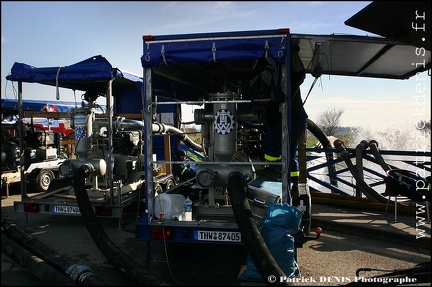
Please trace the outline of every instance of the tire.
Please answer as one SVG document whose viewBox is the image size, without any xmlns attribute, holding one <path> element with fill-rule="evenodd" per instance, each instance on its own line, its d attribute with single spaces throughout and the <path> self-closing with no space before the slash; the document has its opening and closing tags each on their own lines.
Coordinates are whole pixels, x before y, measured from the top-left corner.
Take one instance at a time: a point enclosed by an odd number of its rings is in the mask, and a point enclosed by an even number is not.
<svg viewBox="0 0 432 287">
<path fill-rule="evenodd" d="M 154 192 L 155 196 L 164 192 L 162 185 L 158 183 L 157 183 L 155 184 L 154 185 Z"/>
<path fill-rule="evenodd" d="M 36 180 L 36 189 L 43 192 L 48 190 L 48 188 L 51 182 L 55 179 L 55 175 L 52 170 L 42 169 L 39 173 Z"/>
<path fill-rule="evenodd" d="M 173 179 L 168 179 L 165 186 L 165 190 L 168 190 L 174 186 L 175 186 L 175 183 Z"/>
</svg>

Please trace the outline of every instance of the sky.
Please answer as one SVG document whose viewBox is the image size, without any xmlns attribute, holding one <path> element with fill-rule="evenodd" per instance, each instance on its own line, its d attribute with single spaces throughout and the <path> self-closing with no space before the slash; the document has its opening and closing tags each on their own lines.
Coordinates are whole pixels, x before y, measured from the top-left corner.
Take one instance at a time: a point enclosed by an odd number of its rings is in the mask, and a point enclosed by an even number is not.
<svg viewBox="0 0 432 287">
<path fill-rule="evenodd" d="M 140 58 L 142 54 L 142 35 L 157 35 L 290 28 L 292 33 L 307 34 L 349 34 L 365 36 L 377 36 L 345 25 L 345 21 L 371 3 L 371 1 L 330 1 L 318 2 L 304 1 L 300 2 L 284 1 L 198 1 L 184 2 L 156 1 L 109 1 L 103 2 L 79 1 L 46 2 L 42 1 L 1 1 L 1 98 L 16 98 L 17 85 L 5 79 L 15 61 L 37 67 L 67 66 L 96 55 L 102 55 L 115 67 L 135 74 L 142 75 Z M 413 127 L 423 121 L 429 121 L 431 117 L 430 108 L 430 76 L 423 72 L 426 82 L 426 90 L 420 98 L 416 87 L 416 79 L 398 80 L 362 78 L 323 75 L 318 81 L 306 101 L 305 108 L 311 120 L 316 122 L 318 115 L 326 110 L 335 108 L 344 110 L 341 119 L 341 126 L 361 127 L 381 125 L 385 127 L 406 126 Z M 55 102 L 55 87 L 23 83 L 23 99 L 51 99 Z M 302 96 L 305 100 L 314 78 L 308 75 L 301 88 Z M 62 101 L 74 101 L 73 92 L 69 90 L 60 91 Z"/>
</svg>

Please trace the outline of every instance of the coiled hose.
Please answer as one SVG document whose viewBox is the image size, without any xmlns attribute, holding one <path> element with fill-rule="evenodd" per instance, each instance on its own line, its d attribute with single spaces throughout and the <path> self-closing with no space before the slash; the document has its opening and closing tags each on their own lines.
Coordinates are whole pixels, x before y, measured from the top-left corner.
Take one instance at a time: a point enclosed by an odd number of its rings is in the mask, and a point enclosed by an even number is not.
<svg viewBox="0 0 432 287">
<path fill-rule="evenodd" d="M 343 159 L 354 178 L 361 188 L 363 193 L 367 196 L 367 198 L 374 202 L 386 203 L 387 199 L 383 196 L 377 192 L 366 183 L 361 175 L 357 169 L 351 161 L 349 152 L 345 149 L 343 141 L 339 140 L 334 140 L 334 145 L 341 158 Z M 360 150 L 364 149 L 364 142 L 359 143 Z"/>
</svg>

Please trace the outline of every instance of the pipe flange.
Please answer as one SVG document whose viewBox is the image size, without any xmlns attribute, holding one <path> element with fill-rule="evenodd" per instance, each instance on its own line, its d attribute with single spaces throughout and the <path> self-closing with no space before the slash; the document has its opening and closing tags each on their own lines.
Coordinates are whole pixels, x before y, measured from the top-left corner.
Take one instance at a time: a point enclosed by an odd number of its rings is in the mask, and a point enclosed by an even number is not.
<svg viewBox="0 0 432 287">
<path fill-rule="evenodd" d="M 86 265 L 77 264 L 73 264 L 66 270 L 66 274 L 68 274 L 74 282 L 80 283 L 81 282 L 85 279 L 84 278 L 91 274 L 94 274 L 93 270 L 88 266 Z"/>
</svg>

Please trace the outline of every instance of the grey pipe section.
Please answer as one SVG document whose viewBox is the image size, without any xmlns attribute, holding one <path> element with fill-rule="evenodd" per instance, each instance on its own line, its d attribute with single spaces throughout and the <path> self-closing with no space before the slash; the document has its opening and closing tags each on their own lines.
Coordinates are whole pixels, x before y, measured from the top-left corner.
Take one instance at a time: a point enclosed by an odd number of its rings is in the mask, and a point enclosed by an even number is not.
<svg viewBox="0 0 432 287">
<path fill-rule="evenodd" d="M 202 146 L 194 142 L 182 131 L 172 126 L 160 123 L 152 123 L 152 132 L 156 134 L 164 134 L 169 133 L 173 134 L 183 142 L 189 147 L 194 150 L 199 152 L 203 152 Z M 144 127 L 144 123 L 143 121 L 127 119 L 118 117 L 114 122 L 113 129 L 122 129 L 126 128 L 136 130 L 142 130 Z M 106 120 L 97 120 L 93 125 L 99 128 L 107 125 Z"/>
<path fill-rule="evenodd" d="M 75 264 L 67 262 L 64 257 L 58 254 L 28 234 L 17 225 L 11 223 L 10 219 L 6 215 L 2 213 L 1 226 L 2 224 L 2 231 L 10 238 L 41 258 L 46 262 L 70 278 L 74 282 L 80 285 L 87 286 L 106 286 L 106 283 L 101 278 L 94 274 L 92 269 L 88 266 Z"/>
<path fill-rule="evenodd" d="M 75 284 L 66 277 L 58 272 L 57 270 L 45 262 L 40 258 L 36 256 L 2 233 L 1 236 L 1 244 L 2 252 L 7 255 L 31 273 L 44 284 L 48 286 L 78 286 Z"/>
<path fill-rule="evenodd" d="M 292 284 L 285 282 L 279 282 L 281 278 L 286 278 L 286 276 L 280 268 L 268 248 L 260 232 L 256 223 L 248 201 L 246 195 L 244 188 L 246 184 L 244 176 L 240 173 L 234 172 L 228 177 L 228 191 L 234 215 L 243 240 L 249 254 L 254 264 L 262 277 L 267 283 L 267 285 L 291 286 Z M 274 283 L 269 282 L 267 279 L 274 275 L 277 279 Z"/>
<path fill-rule="evenodd" d="M 172 126 L 167 125 L 159 123 L 153 123 L 152 126 L 152 132 L 155 133 L 172 133 L 174 134 L 190 148 L 194 150 L 199 152 L 203 152 L 204 151 L 202 146 L 194 142 L 182 131 Z"/>
</svg>

